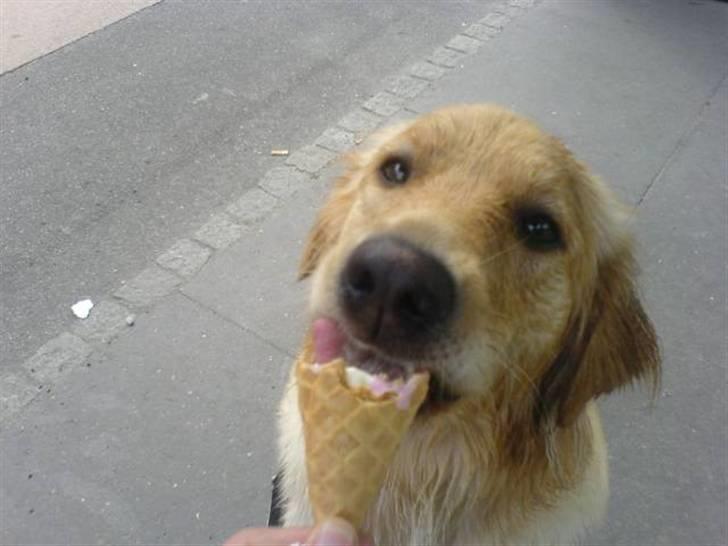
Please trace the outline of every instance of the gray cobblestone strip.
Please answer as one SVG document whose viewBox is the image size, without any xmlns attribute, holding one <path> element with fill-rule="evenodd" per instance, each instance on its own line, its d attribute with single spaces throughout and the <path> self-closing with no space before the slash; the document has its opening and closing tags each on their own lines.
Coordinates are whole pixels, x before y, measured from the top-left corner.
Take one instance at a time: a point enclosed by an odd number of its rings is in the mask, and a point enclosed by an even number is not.
<svg viewBox="0 0 728 546">
<path fill-rule="evenodd" d="M 130 310 L 126 307 L 116 302 L 106 300 L 94 306 L 88 318 L 82 321 L 75 322 L 71 329 L 72 333 L 90 343 L 108 343 L 122 331 L 128 328 L 127 319 L 131 314 Z"/>
<path fill-rule="evenodd" d="M 418 62 L 411 66 L 409 73 L 413 76 L 429 81 L 433 81 L 441 78 L 447 72 L 444 68 L 435 65 L 429 62 Z"/>
<path fill-rule="evenodd" d="M 159 256 L 156 261 L 158 265 L 174 272 L 182 277 L 188 278 L 193 276 L 208 260 L 212 253 L 210 249 L 188 239 L 181 239 L 166 251 Z"/>
<path fill-rule="evenodd" d="M 391 93 L 385 91 L 377 94 L 372 97 L 363 104 L 363 108 L 385 117 L 392 115 L 401 109 L 404 103 L 404 99 Z"/>
<path fill-rule="evenodd" d="M 315 145 L 309 145 L 303 147 L 288 157 L 286 163 L 311 174 L 316 174 L 337 156 L 335 153 Z"/>
<path fill-rule="evenodd" d="M 65 332 L 45 343 L 29 360 L 24 363 L 23 367 L 38 387 L 43 387 L 56 381 L 60 375 L 74 367 L 80 367 L 85 363 L 92 351 L 92 347 L 78 336 Z"/>
<path fill-rule="evenodd" d="M 450 40 L 446 45 L 447 48 L 467 54 L 471 54 L 476 52 L 482 43 L 481 41 L 461 34 Z"/>
<path fill-rule="evenodd" d="M 32 400 L 42 388 L 46 388 L 69 370 L 87 363 L 95 345 L 108 343 L 135 323 L 131 309 L 147 309 L 160 299 L 174 291 L 185 281 L 193 277 L 214 254 L 238 240 L 245 231 L 265 219 L 281 202 L 314 180 L 320 171 L 340 154 L 353 147 L 382 124 L 411 118 L 415 115 L 405 107 L 406 101 L 418 96 L 499 33 L 513 19 L 521 15 L 536 4 L 536 0 L 507 0 L 442 46 L 437 47 L 423 61 L 415 63 L 402 73 L 386 80 L 381 91 L 344 116 L 319 136 L 312 145 L 302 147 L 287 157 L 284 165 L 269 170 L 254 187 L 248 190 L 222 212 L 216 213 L 189 238 L 181 239 L 157 257 L 156 262 L 113 293 L 115 300 L 105 300 L 95 306 L 88 318 L 71 326 L 71 332 L 65 332 L 47 342 L 24 363 L 20 372 L 0 374 L 0 421 L 13 414 Z"/>
<path fill-rule="evenodd" d="M 494 13 L 490 13 L 478 21 L 480 24 L 494 28 L 498 30 L 502 30 L 509 20 L 509 16 L 502 13 L 492 12 Z"/>
<path fill-rule="evenodd" d="M 377 128 L 382 122 L 382 118 L 368 111 L 357 109 L 346 115 L 337 122 L 338 126 L 349 131 L 353 132 L 359 136 L 370 132 Z"/>
<path fill-rule="evenodd" d="M 209 221 L 202 226 L 195 232 L 194 237 L 196 240 L 205 244 L 216 250 L 220 250 L 225 248 L 242 236 L 243 227 L 232 221 L 230 217 L 224 213 L 219 213 L 213 215 Z"/>
<path fill-rule="evenodd" d="M 279 178 L 269 172 L 259 185 L 263 188 L 252 188 L 247 191 L 236 201 L 227 207 L 226 211 L 234 220 L 242 225 L 249 226 L 253 225 L 267 217 L 279 203 L 278 197 L 284 197 L 288 195 L 288 189 L 280 184 Z M 284 171 L 293 173 L 292 176 L 299 176 L 303 177 L 302 173 L 291 167 L 281 167 Z M 264 182 L 268 179 L 267 183 Z"/>
<path fill-rule="evenodd" d="M 510 4 L 506 5 L 497 7 L 494 11 L 506 15 L 510 18 L 515 18 L 520 16 L 526 12 L 528 8 L 523 8 L 516 5 L 511 5 Z"/>
<path fill-rule="evenodd" d="M 400 75 L 385 82 L 385 86 L 388 91 L 403 98 L 412 99 L 421 94 L 430 84 L 426 81 L 417 79 L 407 75 Z"/>
<path fill-rule="evenodd" d="M 355 136 L 353 132 L 347 131 L 337 127 L 332 127 L 327 129 L 316 139 L 315 144 L 331 151 L 341 153 L 347 151 L 355 146 Z"/>
<path fill-rule="evenodd" d="M 149 307 L 160 298 L 169 294 L 181 283 L 181 279 L 177 276 L 155 265 L 152 265 L 143 271 L 133 279 L 117 290 L 114 294 L 115 297 L 127 303 L 133 307 Z"/>
<path fill-rule="evenodd" d="M 459 65 L 466 56 L 466 55 L 459 51 L 446 47 L 437 47 L 428 58 L 430 62 L 441 67 L 449 68 L 453 68 Z"/>
<path fill-rule="evenodd" d="M 501 31 L 496 28 L 478 23 L 475 23 L 463 31 L 463 34 L 467 35 L 482 41 L 485 41 L 497 35 Z"/>
</svg>

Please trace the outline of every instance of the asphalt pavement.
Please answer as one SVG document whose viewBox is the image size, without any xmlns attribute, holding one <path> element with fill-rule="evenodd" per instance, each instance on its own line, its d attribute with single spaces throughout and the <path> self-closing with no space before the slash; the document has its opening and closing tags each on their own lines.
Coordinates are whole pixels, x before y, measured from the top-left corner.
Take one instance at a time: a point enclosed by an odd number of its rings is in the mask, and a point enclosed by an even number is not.
<svg viewBox="0 0 728 546">
<path fill-rule="evenodd" d="M 166 2 L 150 7 L 0 77 L 0 308 L 0 369 L 19 365 L 44 343 L 71 325 L 70 305 L 87 297 L 98 300 L 132 277 L 172 243 L 204 222 L 213 210 L 222 209 L 282 160 L 269 156 L 272 148 L 294 150 L 312 140 L 335 120 L 378 90 L 382 81 L 460 31 L 463 22 L 480 19 L 493 2 L 377 3 L 375 9 L 364 3 L 300 2 Z"/>
<path fill-rule="evenodd" d="M 75 141 L 71 165 L 83 166 L 84 153 L 96 157 L 85 173 L 105 172 L 114 180 L 97 193 L 141 191 L 148 208 L 116 210 L 117 227 L 105 232 L 117 242 L 103 256 L 124 274 L 104 277 L 95 269 L 99 304 L 87 321 L 51 317 L 37 353 L 21 342 L 0 378 L 2 465 L 0 469 L 0 544 L 217 544 L 240 526 L 264 524 L 275 462 L 275 407 L 304 326 L 305 284 L 295 283 L 295 269 L 303 238 L 335 172 L 336 153 L 377 126 L 452 102 L 493 100 L 532 117 L 557 135 L 636 208 L 633 225 L 639 241 L 644 297 L 661 339 L 665 370 L 662 388 L 654 404 L 640 390 L 615 395 L 602 402 L 610 453 L 612 495 L 608 520 L 584 541 L 596 545 L 712 545 L 728 543 L 726 453 L 726 335 L 728 80 L 728 4 L 709 1 L 512 1 L 507 3 L 469 4 L 454 16 L 447 4 L 405 4 L 377 9 L 337 5 L 326 24 L 283 14 L 282 2 L 259 8 L 290 30 L 289 66 L 249 61 L 272 89 L 288 89 L 269 101 L 269 116 L 222 96 L 228 84 L 188 85 L 162 72 L 144 100 L 124 101 L 132 83 L 103 84 L 107 116 L 126 128 L 120 133 L 140 146 L 113 146 L 114 138 L 87 130 L 92 102 L 75 97 L 77 124 L 69 111 L 39 105 L 12 116 L 15 138 L 3 128 L 1 161 L 13 156 L 18 174 L 34 167 L 31 158 L 57 157 L 48 172 L 64 172 L 59 140 Z M 149 55 L 162 67 L 177 64 L 179 49 L 152 50 L 166 18 L 191 5 L 164 2 L 91 36 L 74 63 L 102 70 L 108 63 L 120 67 Z M 59 183 L 49 195 L 12 177 L 2 182 L 16 205 L 3 204 L 1 219 L 24 205 L 39 218 L 43 194 L 70 201 L 74 193 Z M 231 66 L 235 48 L 216 47 L 214 25 L 186 19 L 177 23 L 201 29 L 180 39 L 195 43 L 200 71 L 218 55 Z M 355 48 L 327 50 L 326 69 L 306 73 L 297 57 L 317 57 L 328 25 L 341 29 L 341 40 Z M 160 150 L 169 149 L 167 176 L 117 175 L 121 165 L 149 156 L 157 172 Z M 13 99 L 22 107 L 24 76 L 20 70 L 0 78 L 3 119 Z M 401 14 L 402 44 L 420 44 L 413 49 L 381 48 L 381 40 L 396 40 L 382 26 L 387 8 Z M 30 81 L 63 82 L 51 56 L 45 57 Z M 372 21 L 366 41 L 371 61 L 354 64 L 361 21 Z M 34 112 L 53 122 L 47 142 L 25 122 Z M 48 252 L 65 252 L 64 242 L 36 232 L 24 244 L 40 239 Z M 74 233 L 95 233 L 87 214 L 76 223 L 59 211 Z M 425 32 L 429 9 L 444 13 L 437 31 Z M 61 260 L 49 274 L 78 280 Z M 293 29 L 309 25 L 314 30 L 299 43 Z M 275 158 L 268 154 L 271 148 L 290 148 L 291 156 Z M 4 307 L 3 319 L 21 333 L 34 325 L 18 327 Z M 8 277 L 21 292 L 21 277 L 2 273 L 3 291 Z M 260 133 L 240 131 L 248 115 Z M 262 17 L 250 32 L 265 40 Z M 88 253 L 81 238 L 67 252 Z M 176 134 L 169 120 L 177 114 L 182 131 Z M 227 22 L 233 21 L 233 5 L 225 3 Z M 177 180 L 198 180 L 191 190 Z M 190 136 L 178 145 L 174 134 Z M 165 198 L 175 203 L 162 213 Z"/>
</svg>

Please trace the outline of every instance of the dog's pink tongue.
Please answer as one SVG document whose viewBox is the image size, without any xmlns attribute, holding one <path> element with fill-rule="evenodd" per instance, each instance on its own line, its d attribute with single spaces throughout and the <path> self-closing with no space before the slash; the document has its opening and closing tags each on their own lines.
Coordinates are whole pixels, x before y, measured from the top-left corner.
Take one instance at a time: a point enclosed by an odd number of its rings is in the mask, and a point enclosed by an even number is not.
<svg viewBox="0 0 728 546">
<path fill-rule="evenodd" d="M 345 340 L 345 336 L 338 326 L 335 321 L 327 318 L 322 318 L 314 321 L 313 326 L 314 354 L 315 362 L 321 364 L 327 363 L 341 356 Z"/>
</svg>

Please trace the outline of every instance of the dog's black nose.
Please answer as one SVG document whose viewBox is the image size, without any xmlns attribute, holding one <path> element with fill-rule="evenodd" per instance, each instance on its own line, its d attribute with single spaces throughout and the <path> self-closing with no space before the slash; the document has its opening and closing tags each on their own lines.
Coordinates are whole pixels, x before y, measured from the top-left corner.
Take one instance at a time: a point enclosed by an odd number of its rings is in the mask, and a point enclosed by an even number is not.
<svg viewBox="0 0 728 546">
<path fill-rule="evenodd" d="M 453 312 L 455 303 L 455 282 L 447 268 L 435 257 L 404 240 L 387 236 L 368 239 L 358 246 L 348 259 L 340 279 L 340 302 L 355 334 L 362 339 L 376 343 L 406 342 L 424 338 L 443 325 Z"/>
</svg>

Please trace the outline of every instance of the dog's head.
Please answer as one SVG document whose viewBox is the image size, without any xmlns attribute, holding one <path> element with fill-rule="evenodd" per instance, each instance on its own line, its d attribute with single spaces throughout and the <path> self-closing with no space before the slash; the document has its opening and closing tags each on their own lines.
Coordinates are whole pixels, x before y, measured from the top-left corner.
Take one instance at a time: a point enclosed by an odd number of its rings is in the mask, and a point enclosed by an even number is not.
<svg viewBox="0 0 728 546">
<path fill-rule="evenodd" d="M 299 274 L 312 277 L 311 308 L 314 316 L 334 319 L 347 339 L 344 355 L 352 364 L 384 371 L 426 368 L 433 376 L 429 407 L 445 411 L 466 399 L 493 397 L 513 406 L 535 424 L 548 421 L 563 425 L 572 422 L 591 399 L 643 377 L 657 378 L 659 362 L 654 331 L 635 292 L 632 242 L 625 226 L 627 215 L 609 191 L 577 162 L 560 142 L 518 116 L 494 106 L 462 106 L 448 108 L 378 133 L 364 148 L 349 155 L 346 169 L 319 215 L 305 249 Z"/>
</svg>

